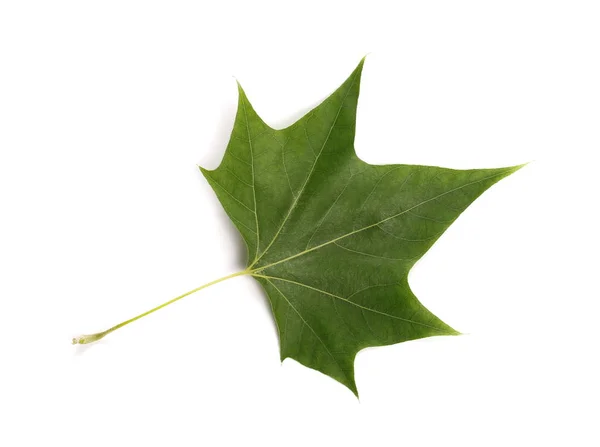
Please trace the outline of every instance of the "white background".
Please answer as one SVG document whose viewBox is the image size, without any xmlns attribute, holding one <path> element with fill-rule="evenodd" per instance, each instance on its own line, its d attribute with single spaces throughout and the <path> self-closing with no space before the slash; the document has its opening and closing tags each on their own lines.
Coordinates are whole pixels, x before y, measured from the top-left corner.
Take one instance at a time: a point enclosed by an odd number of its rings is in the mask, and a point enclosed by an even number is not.
<svg viewBox="0 0 600 447">
<path fill-rule="evenodd" d="M 122 1 L 2 1 L 0 11 L 0 444 L 6 446 L 305 446 L 340 445 L 469 446 L 600 445 L 598 389 L 598 187 L 596 158 L 600 145 L 600 13 L 597 1 L 476 1 L 364 2 L 292 1 L 136 2 Z M 218 166 L 233 122 L 237 98 L 234 75 L 241 82 L 258 112 L 274 127 L 287 126 L 334 90 L 367 52 L 358 116 L 356 151 L 366 162 L 431 164 L 457 168 L 498 167 L 532 161 L 527 167 L 496 185 L 470 207 L 411 272 L 410 282 L 425 305 L 465 336 L 428 339 L 360 352 L 355 365 L 360 401 L 334 380 L 287 359 L 280 367 L 276 331 L 265 296 L 251 278 L 237 278 L 207 289 L 84 348 L 69 345 L 72 336 L 104 329 L 201 284 L 243 268 L 244 247 L 196 165 Z"/>
</svg>

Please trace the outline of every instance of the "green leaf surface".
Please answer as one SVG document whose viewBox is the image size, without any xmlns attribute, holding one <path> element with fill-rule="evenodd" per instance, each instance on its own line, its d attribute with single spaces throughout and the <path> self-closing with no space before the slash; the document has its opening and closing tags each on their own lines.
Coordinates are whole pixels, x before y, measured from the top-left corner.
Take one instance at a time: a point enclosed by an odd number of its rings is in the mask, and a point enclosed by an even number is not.
<svg viewBox="0 0 600 447">
<path fill-rule="evenodd" d="M 430 336 L 458 334 L 421 304 L 410 288 L 407 278 L 411 268 L 470 204 L 494 183 L 518 170 L 521 166 L 493 169 L 458 170 L 416 165 L 371 165 L 357 158 L 354 147 L 356 112 L 364 58 L 346 81 L 328 98 L 292 125 L 282 130 L 271 129 L 257 114 L 239 84 L 238 109 L 230 141 L 220 166 L 214 170 L 201 169 L 231 219 L 240 232 L 248 247 L 248 270 L 267 292 L 279 331 L 281 359 L 290 358 L 330 376 L 358 394 L 354 374 L 354 360 L 357 352 L 366 347 L 387 345 Z"/>
</svg>

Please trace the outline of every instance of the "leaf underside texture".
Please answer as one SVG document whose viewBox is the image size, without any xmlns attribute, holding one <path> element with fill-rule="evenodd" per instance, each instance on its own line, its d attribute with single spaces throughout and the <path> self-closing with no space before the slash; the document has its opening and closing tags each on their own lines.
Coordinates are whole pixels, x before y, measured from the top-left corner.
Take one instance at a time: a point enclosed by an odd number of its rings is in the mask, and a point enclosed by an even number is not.
<svg viewBox="0 0 600 447">
<path fill-rule="evenodd" d="M 355 126 L 363 59 L 345 82 L 323 102 L 289 127 L 279 130 L 270 127 L 257 115 L 239 83 L 238 108 L 232 133 L 222 163 L 214 170 L 201 169 L 228 215 L 241 234 L 248 248 L 248 269 L 267 293 L 279 331 L 281 359 L 292 358 L 337 380 L 358 395 L 354 374 L 354 360 L 357 352 L 366 347 L 388 345 L 431 336 L 459 334 L 424 307 L 412 292 L 407 280 L 410 269 L 469 205 L 490 186 L 519 169 L 521 166 L 493 169 L 456 170 L 437 167 L 410 165 L 371 165 L 357 158 L 354 147 Z"/>
</svg>

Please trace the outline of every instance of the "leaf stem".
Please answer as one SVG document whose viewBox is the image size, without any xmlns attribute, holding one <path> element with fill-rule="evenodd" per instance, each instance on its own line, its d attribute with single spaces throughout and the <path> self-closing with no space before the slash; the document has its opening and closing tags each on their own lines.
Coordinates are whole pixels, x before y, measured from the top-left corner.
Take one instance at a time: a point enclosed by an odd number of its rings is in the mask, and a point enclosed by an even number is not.
<svg viewBox="0 0 600 447">
<path fill-rule="evenodd" d="M 86 335 L 81 335 L 72 339 L 72 344 L 88 344 L 99 340 L 112 332 L 148 315 L 188 296 L 203 289 L 221 282 L 238 276 L 241 276 L 252 273 L 247 269 L 220 278 L 205 284 L 187 292 L 168 301 L 137 316 L 116 325 L 102 332 Z"/>
</svg>

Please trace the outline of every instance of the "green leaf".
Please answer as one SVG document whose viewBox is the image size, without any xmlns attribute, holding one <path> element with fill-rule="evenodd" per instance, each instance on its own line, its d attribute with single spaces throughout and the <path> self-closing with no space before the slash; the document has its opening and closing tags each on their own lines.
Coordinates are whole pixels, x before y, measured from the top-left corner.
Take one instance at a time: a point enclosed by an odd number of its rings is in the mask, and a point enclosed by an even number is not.
<svg viewBox="0 0 600 447">
<path fill-rule="evenodd" d="M 200 168 L 247 244 L 249 262 L 247 271 L 255 277 L 267 293 L 279 331 L 281 359 L 292 358 L 337 380 L 358 395 L 354 375 L 354 360 L 357 352 L 366 347 L 387 345 L 430 336 L 459 334 L 424 307 L 410 289 L 407 279 L 410 269 L 470 204 L 494 183 L 518 170 L 521 166 L 496 169 L 457 170 L 425 166 L 403 165 L 371 165 L 357 158 L 353 144 L 363 59 L 346 81 L 322 103 L 292 125 L 282 130 L 271 129 L 256 113 L 240 85 L 238 109 L 230 141 L 220 166 L 213 171 Z"/>
</svg>

